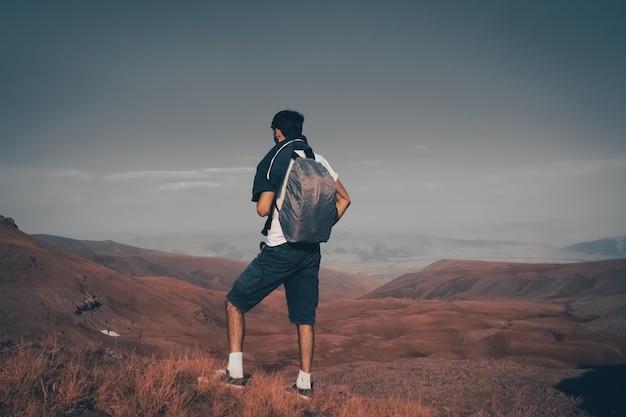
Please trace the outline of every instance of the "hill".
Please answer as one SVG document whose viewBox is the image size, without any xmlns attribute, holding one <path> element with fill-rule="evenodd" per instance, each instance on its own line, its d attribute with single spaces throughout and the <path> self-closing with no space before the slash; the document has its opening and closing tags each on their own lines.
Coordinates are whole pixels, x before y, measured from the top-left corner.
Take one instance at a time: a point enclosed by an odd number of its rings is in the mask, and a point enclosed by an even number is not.
<svg viewBox="0 0 626 417">
<path fill-rule="evenodd" d="M 459 260 L 443 260 L 436 262 L 416 273 L 404 275 L 393 280 L 364 296 L 369 299 L 389 297 L 419 300 L 525 300 L 559 302 L 565 304 L 570 313 L 589 319 L 588 327 L 624 334 L 626 318 L 626 259 L 578 263 L 546 264 L 537 264 Z"/>
<path fill-rule="evenodd" d="M 245 265 L 239 262 L 146 251 L 110 242 L 87 243 L 103 250 L 85 249 L 82 242 L 69 242 L 85 256 L 107 256 L 111 266 L 123 266 L 141 272 L 141 265 L 161 268 L 160 272 L 182 271 L 192 276 L 193 268 L 207 268 L 201 272 L 216 279 L 206 281 L 216 289 L 209 289 L 169 276 L 149 276 L 133 277 L 61 248 L 48 244 L 6 224 L 0 224 L 0 344 L 11 344 L 18 340 L 37 340 L 48 335 L 58 336 L 62 343 L 85 343 L 100 342 L 133 351 L 166 352 L 186 346 L 196 345 L 207 351 L 224 355 L 226 338 L 223 308 L 225 291 L 219 290 L 234 279 Z M 273 366 L 293 366 L 297 361 L 294 326 L 287 321 L 284 293 L 276 292 L 263 301 L 246 319 L 247 331 L 247 360 Z M 349 274 L 326 270 L 324 277 L 329 283 L 325 289 L 331 299 L 355 291 L 350 286 Z M 358 289 L 359 295 L 367 291 Z"/>
<path fill-rule="evenodd" d="M 225 292 L 205 289 L 170 277 L 152 277 L 134 278 L 41 241 L 5 224 L 0 224 L 0 343 L 11 344 L 18 340 L 36 340 L 48 336 L 57 337 L 63 343 L 77 344 L 98 342 L 135 351 L 163 352 L 184 346 L 197 345 L 209 351 L 220 351 L 225 337 L 223 305 Z M 268 325 L 253 318 L 249 321 L 251 329 L 262 328 Z M 266 313 L 274 316 L 271 307 L 259 306 L 259 318 Z"/>
<path fill-rule="evenodd" d="M 453 282 L 439 300 L 419 298 L 410 287 L 396 288 L 396 294 L 371 292 L 366 299 L 341 298 L 320 303 L 316 330 L 316 367 L 323 368 L 360 361 L 391 362 L 406 358 L 504 359 L 553 367 L 572 367 L 584 364 L 614 364 L 626 361 L 626 340 L 614 332 L 601 334 L 590 324 L 607 322 L 611 317 L 605 314 L 608 297 L 598 298 L 598 314 L 593 316 L 575 308 L 577 297 L 588 291 L 584 285 L 571 289 L 569 298 L 555 299 L 549 285 L 540 291 L 531 280 L 525 285 L 527 298 L 520 298 L 517 290 L 496 290 L 503 281 L 554 273 L 543 270 L 544 266 L 466 261 L 441 261 L 416 274 L 436 274 L 428 288 L 434 294 L 449 281 Z M 69 343 L 88 343 L 95 340 L 135 349 L 165 352 L 194 344 L 221 357 L 226 356 L 223 310 L 224 291 L 206 289 L 172 277 L 132 277 L 26 235 L 15 228 L 0 227 L 0 338 L 5 343 L 22 338 L 33 339 L 52 333 L 60 335 Z M 287 321 L 284 295 L 277 291 L 246 316 L 246 362 L 268 369 L 289 369 L 298 367 L 295 327 Z M 573 276 L 588 276 L 585 265 L 571 264 Z M 610 269 L 607 264 L 603 269 L 596 266 L 594 280 Z M 487 285 L 480 277 L 494 275 L 501 274 Z M 400 277 L 388 285 L 398 285 L 411 277 Z M 615 327 L 624 323 L 623 316 L 615 315 Z M 102 330 L 113 330 L 119 337 L 103 335 Z M 465 285 L 460 278 L 474 272 Z M 416 288 L 425 285 L 417 279 Z M 606 292 L 615 291 L 615 287 L 607 287 Z"/>
<path fill-rule="evenodd" d="M 135 247 L 109 240 L 105 241 L 78 240 L 56 236 L 39 234 L 32 237 L 47 243 L 67 250 L 83 258 L 132 277 L 157 276 L 167 276 L 176 278 L 201 287 L 213 290 L 222 291 L 228 291 L 233 281 L 245 268 L 247 264 L 243 262 L 220 257 L 201 257 L 177 254 Z"/>
<path fill-rule="evenodd" d="M 572 256 L 578 256 L 591 257 L 597 259 L 609 259 L 622 258 L 626 257 L 626 236 L 617 237 L 605 238 L 587 242 L 583 242 L 567 246 L 562 251 Z"/>
<path fill-rule="evenodd" d="M 545 415 L 582 416 L 572 395 L 587 399 L 594 389 L 610 395 L 610 404 L 621 404 L 621 392 L 613 392 L 623 378 L 626 358 L 623 306 L 625 260 L 564 264 L 531 264 L 453 260 L 442 260 L 416 273 L 405 275 L 359 299 L 340 298 L 320 303 L 316 329 L 315 375 L 317 388 L 348 386 L 348 392 L 368 398 L 418 398 L 441 412 L 433 415 Z M 200 349 L 198 363 L 221 369 L 227 353 L 223 316 L 224 291 L 201 287 L 171 276 L 131 276 L 123 271 L 176 273 L 179 260 L 185 276 L 200 265 L 210 285 L 223 286 L 230 279 L 222 270 L 217 272 L 201 262 L 217 262 L 228 272 L 229 262 L 159 253 L 146 254 L 144 250 L 110 242 L 100 242 L 66 241 L 83 255 L 49 244 L 19 231 L 13 222 L 0 222 L 0 353 L 6 357 L 26 351 L 30 343 L 52 334 L 56 353 L 59 346 L 87 347 L 97 346 L 99 358 L 125 350 L 130 358 L 145 352 L 154 364 L 153 352 L 166 359 L 194 345 Z M 262 381 L 268 371 L 291 380 L 298 364 L 295 327 L 286 320 L 284 294 L 274 293 L 246 317 L 246 365 Z M 179 379 L 186 388 L 196 380 L 196 364 Z M 111 268 L 95 261 L 93 257 L 105 257 Z M 597 380 L 608 373 L 613 380 Z"/>
<path fill-rule="evenodd" d="M 233 282 L 249 263 L 220 257 L 205 257 L 177 254 L 134 247 L 112 241 L 100 241 L 80 240 L 48 235 L 33 235 L 37 239 L 70 251 L 79 256 L 109 268 L 133 277 L 154 276 L 166 276 L 173 277 L 210 290 L 227 291 L 231 288 Z M 355 298 L 368 292 L 380 285 L 379 281 L 360 277 L 356 275 L 344 272 L 324 268 L 320 269 L 320 301 L 330 301 L 342 298 Z"/>
</svg>

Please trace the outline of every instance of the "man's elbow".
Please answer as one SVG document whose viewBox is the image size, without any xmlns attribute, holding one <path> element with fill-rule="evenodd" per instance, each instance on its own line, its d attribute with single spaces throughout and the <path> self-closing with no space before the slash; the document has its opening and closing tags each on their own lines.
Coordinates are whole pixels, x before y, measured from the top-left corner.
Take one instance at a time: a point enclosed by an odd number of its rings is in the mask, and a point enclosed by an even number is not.
<svg viewBox="0 0 626 417">
<path fill-rule="evenodd" d="M 262 217 L 268 216 L 274 203 L 274 193 L 272 192 L 266 191 L 261 193 L 258 201 L 256 205 L 256 210 L 258 215 Z"/>
<path fill-rule="evenodd" d="M 257 206 L 257 214 L 261 217 L 265 217 L 269 215 L 270 209 L 265 207 L 261 207 Z"/>
<path fill-rule="evenodd" d="M 337 205 L 336 204 L 337 212 L 337 221 L 343 216 L 348 207 L 351 203 L 350 199 L 345 197 L 341 198 L 338 198 Z"/>
</svg>

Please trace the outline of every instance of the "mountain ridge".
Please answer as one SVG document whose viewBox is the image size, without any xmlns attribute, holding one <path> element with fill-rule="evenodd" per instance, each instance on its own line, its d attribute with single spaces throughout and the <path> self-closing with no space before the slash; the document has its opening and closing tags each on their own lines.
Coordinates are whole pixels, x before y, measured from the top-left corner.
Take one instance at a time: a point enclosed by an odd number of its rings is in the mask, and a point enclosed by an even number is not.
<svg viewBox="0 0 626 417">
<path fill-rule="evenodd" d="M 403 295 L 399 298 L 344 298 L 320 302 L 316 326 L 317 366 L 322 368 L 358 361 L 390 362 L 400 359 L 420 357 L 447 359 L 503 359 L 555 368 L 573 367 L 583 364 L 615 364 L 625 361 L 626 343 L 625 333 L 606 331 L 619 329 L 626 321 L 617 309 L 624 308 L 622 294 L 592 300 L 560 299 L 539 296 L 531 291 L 527 299 L 510 298 L 470 299 L 471 287 L 461 281 L 447 288 L 444 280 L 434 280 L 431 288 L 442 288 L 457 294 L 446 300 L 412 299 Z M 172 277 L 154 276 L 132 277 L 38 240 L 14 228 L 2 226 L 0 230 L 0 342 L 15 340 L 32 340 L 47 334 L 59 335 L 63 343 L 103 343 L 118 349 L 164 353 L 190 346 L 199 346 L 209 354 L 226 355 L 224 320 L 224 291 L 206 289 Z M 284 293 L 274 292 L 246 317 L 246 362 L 270 369 L 298 368 L 296 328 L 287 319 Z M 501 269 L 513 281 L 532 272 L 537 265 L 477 262 L 460 260 L 444 260 L 432 265 L 429 269 L 445 271 L 452 265 L 458 279 L 458 270 L 471 270 L 477 278 L 490 268 Z M 616 309 L 618 314 L 607 315 L 607 306 Z M 320 287 L 337 288 L 322 282 Z M 582 265 L 570 264 L 574 271 Z"/>
<path fill-rule="evenodd" d="M 598 259 L 615 258 L 622 258 L 626 257 L 626 236 L 622 236 L 618 237 L 611 237 L 588 241 L 567 246 L 562 250 L 567 253 L 590 256 Z"/>
<path fill-rule="evenodd" d="M 623 334 L 626 327 L 623 323 L 626 319 L 626 259 L 609 260 L 574 263 L 559 263 L 533 264 L 468 260 L 440 260 L 415 273 L 402 275 L 361 297 L 367 299 L 391 297 L 404 299 L 453 301 L 460 300 L 498 300 L 503 299 L 545 301 L 566 303 L 569 310 L 577 315 L 592 318 L 586 326 L 593 329 Z"/>
<path fill-rule="evenodd" d="M 247 262 L 221 257 L 208 257 L 179 254 L 140 248 L 109 240 L 104 241 L 79 240 L 49 235 L 40 235 L 32 235 L 37 239 L 68 250 L 77 255 L 93 261 L 106 267 L 134 277 L 149 276 L 167 276 L 174 277 L 201 287 L 213 290 L 228 291 L 234 281 L 247 266 Z M 356 297 L 371 291 L 381 283 L 376 281 L 350 273 L 324 268 L 320 268 L 320 300 L 325 301 L 331 301 L 336 299 Z"/>
</svg>

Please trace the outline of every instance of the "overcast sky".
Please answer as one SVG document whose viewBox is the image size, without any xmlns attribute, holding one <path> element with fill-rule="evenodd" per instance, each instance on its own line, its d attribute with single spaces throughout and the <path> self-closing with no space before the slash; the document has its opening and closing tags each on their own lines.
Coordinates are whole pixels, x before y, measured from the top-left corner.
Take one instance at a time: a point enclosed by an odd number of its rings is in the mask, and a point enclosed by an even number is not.
<svg viewBox="0 0 626 417">
<path fill-rule="evenodd" d="M 304 131 L 314 149 L 330 160 L 354 202 L 338 228 L 348 231 L 392 231 L 448 237 L 578 241 L 626 234 L 626 7 L 623 1 L 530 0 L 526 1 L 219 1 L 62 1 L 5 1 L 0 3 L 0 214 L 13 217 L 23 231 L 96 239 L 119 233 L 152 234 L 260 230 L 262 223 L 250 200 L 255 165 L 273 144 L 269 122 L 276 112 L 289 107 L 305 115 Z"/>
</svg>

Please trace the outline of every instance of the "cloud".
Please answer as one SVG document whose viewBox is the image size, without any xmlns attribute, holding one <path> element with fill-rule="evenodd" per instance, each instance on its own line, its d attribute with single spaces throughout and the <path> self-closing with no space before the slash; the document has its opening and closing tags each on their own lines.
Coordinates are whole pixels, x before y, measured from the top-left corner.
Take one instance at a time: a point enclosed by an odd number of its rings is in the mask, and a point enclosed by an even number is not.
<svg viewBox="0 0 626 417">
<path fill-rule="evenodd" d="M 234 167 L 230 168 L 209 168 L 197 170 L 153 170 L 131 171 L 112 173 L 104 176 L 103 179 L 108 182 L 114 183 L 127 184 L 132 187 L 139 187 L 144 190 L 148 191 L 167 192 L 179 192 L 197 189 L 213 189 L 231 186 L 235 183 L 231 180 L 239 178 L 240 174 L 245 174 L 247 180 L 250 173 L 254 172 L 254 168 L 248 167 Z"/>
<path fill-rule="evenodd" d="M 421 144 L 417 144 L 415 147 L 416 150 L 421 152 L 430 150 L 429 149 L 429 147 L 425 145 Z"/>
<path fill-rule="evenodd" d="M 92 180 L 97 177 L 93 174 L 85 171 L 74 169 L 54 169 L 48 170 L 35 167 L 19 166 L 4 166 L 0 165 L 0 179 L 8 183 L 23 183 L 36 180 L 78 180 L 85 181 Z"/>
<path fill-rule="evenodd" d="M 160 185 L 157 190 L 168 191 L 181 191 L 200 188 L 209 188 L 209 189 L 221 187 L 223 184 L 218 182 L 206 181 L 185 181 L 181 182 Z"/>
<path fill-rule="evenodd" d="M 183 170 L 179 171 L 173 170 L 165 170 L 163 171 L 155 170 L 132 171 L 109 174 L 105 176 L 105 180 L 116 181 L 139 180 L 145 179 L 150 180 L 187 179 L 196 179 L 212 177 L 220 175 L 243 174 L 254 172 L 254 168 L 250 167 L 235 167 L 231 168 L 208 168 L 200 170 Z"/>
</svg>

